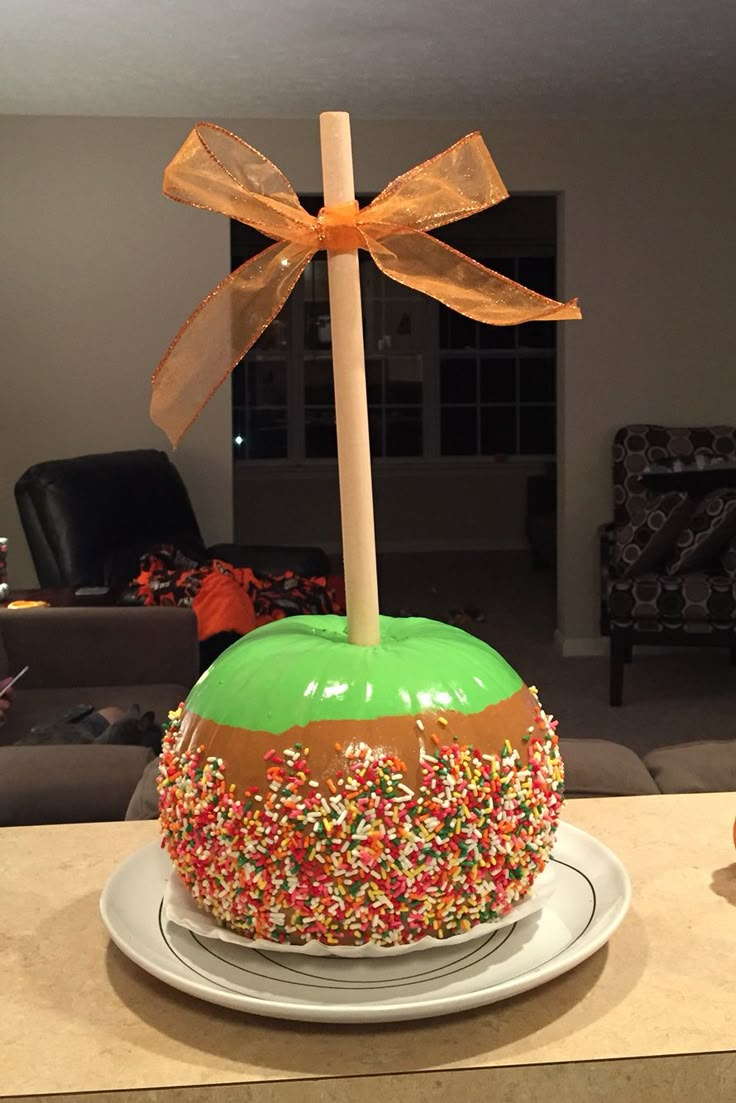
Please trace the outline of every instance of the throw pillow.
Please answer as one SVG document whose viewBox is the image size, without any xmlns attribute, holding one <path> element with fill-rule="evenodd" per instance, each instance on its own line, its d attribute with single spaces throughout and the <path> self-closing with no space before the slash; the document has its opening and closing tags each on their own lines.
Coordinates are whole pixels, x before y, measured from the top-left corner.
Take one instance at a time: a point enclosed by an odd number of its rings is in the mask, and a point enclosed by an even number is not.
<svg viewBox="0 0 736 1103">
<path fill-rule="evenodd" d="M 731 791 L 736 790 L 736 742 L 731 739 L 719 741 L 704 741 L 659 748 L 647 753 L 643 761 L 662 793 L 697 793 Z"/>
<path fill-rule="evenodd" d="M 736 580 L 736 536 L 734 536 L 726 547 L 721 553 L 720 560 L 724 573 Z"/>
<path fill-rule="evenodd" d="M 692 500 L 683 492 L 677 491 L 650 498 L 646 508 L 633 515 L 630 522 L 617 529 L 615 539 L 615 560 L 620 574 L 624 577 L 635 577 L 654 569 L 672 548 L 679 534 L 687 523 L 693 508 Z"/>
<path fill-rule="evenodd" d="M 736 490 L 725 489 L 711 492 L 698 502 L 689 522 L 679 535 L 675 554 L 666 567 L 667 574 L 672 575 L 702 569 L 716 560 L 721 550 L 736 532 Z"/>
</svg>

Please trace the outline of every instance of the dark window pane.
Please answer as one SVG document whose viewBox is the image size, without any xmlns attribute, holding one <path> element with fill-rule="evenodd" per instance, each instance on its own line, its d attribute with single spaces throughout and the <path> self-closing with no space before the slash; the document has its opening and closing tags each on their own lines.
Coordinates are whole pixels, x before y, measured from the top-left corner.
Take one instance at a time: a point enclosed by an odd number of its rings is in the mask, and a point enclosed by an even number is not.
<svg viewBox="0 0 736 1103">
<path fill-rule="evenodd" d="M 304 306 L 304 341 L 306 349 L 325 349 L 331 346 L 331 327 L 329 307 L 328 301 L 318 301 L 316 302 L 306 302 Z"/>
<path fill-rule="evenodd" d="M 246 412 L 241 408 L 233 407 L 232 417 L 233 437 L 233 453 L 235 458 L 245 458 L 247 454 L 246 445 Z"/>
<path fill-rule="evenodd" d="M 383 352 L 386 336 L 385 331 L 383 305 L 382 300 L 364 300 L 362 314 L 363 320 L 364 346 L 367 355 Z"/>
<path fill-rule="evenodd" d="M 284 350 L 288 343 L 288 336 L 287 307 L 275 318 L 252 346 L 252 352 L 272 352 L 276 350 Z"/>
<path fill-rule="evenodd" d="M 554 455 L 556 446 L 555 435 L 555 427 L 556 415 L 554 406 L 528 406 L 520 408 L 520 452 L 524 454 L 533 454 Z"/>
<path fill-rule="evenodd" d="M 477 438 L 476 407 L 446 407 L 441 410 L 441 453 L 448 456 L 453 455 L 477 455 Z"/>
<path fill-rule="evenodd" d="M 480 349 L 507 349 L 516 347 L 519 326 L 505 326 L 482 324 L 478 326 Z"/>
<path fill-rule="evenodd" d="M 516 360 L 509 358 L 492 359 L 488 358 L 480 360 L 480 393 L 482 402 L 516 402 Z"/>
<path fill-rule="evenodd" d="M 303 275 L 304 283 L 304 292 L 305 302 L 318 302 L 325 303 L 328 298 L 327 262 L 325 256 L 315 256 L 306 267 Z"/>
<path fill-rule="evenodd" d="M 550 298 L 554 298 L 556 293 L 556 264 L 554 256 L 536 257 L 520 257 L 518 263 L 518 282 L 531 289 Z"/>
<path fill-rule="evenodd" d="M 399 359 L 388 359 L 386 363 L 386 403 L 413 403 L 420 404 L 422 400 L 422 364 L 418 357 L 408 357 Z"/>
<path fill-rule="evenodd" d="M 278 410 L 252 410 L 248 416 L 250 431 L 246 433 L 245 449 L 249 458 L 259 459 L 274 458 L 283 458 L 287 456 L 286 412 Z"/>
<path fill-rule="evenodd" d="M 513 256 L 501 257 L 481 257 L 477 258 L 482 265 L 512 280 L 518 280 L 516 273 L 516 261 Z"/>
<path fill-rule="evenodd" d="M 304 400 L 306 405 L 334 405 L 334 393 L 333 366 L 331 360 L 313 360 L 305 359 L 304 366 Z"/>
<path fill-rule="evenodd" d="M 370 358 L 366 360 L 366 374 L 367 400 L 370 405 L 377 405 L 382 403 L 383 399 L 383 359 Z"/>
<path fill-rule="evenodd" d="M 531 360 L 522 360 L 520 364 L 520 402 L 546 403 L 555 401 L 556 380 L 555 359 L 545 357 Z"/>
<path fill-rule="evenodd" d="M 372 457 L 378 457 L 383 456 L 383 408 L 374 406 L 369 408 L 368 412 L 370 452 Z"/>
<path fill-rule="evenodd" d="M 391 293 L 390 289 L 393 282 L 378 269 L 367 254 L 361 251 L 359 255 L 359 266 L 361 290 L 362 297 L 380 299 Z"/>
<path fill-rule="evenodd" d="M 251 408 L 267 406 L 285 406 L 287 401 L 286 392 L 286 366 L 284 362 L 274 361 L 254 362 L 247 362 L 247 396 L 248 404 Z"/>
<path fill-rule="evenodd" d="M 516 407 L 481 407 L 481 452 L 485 455 L 508 455 L 516 453 Z"/>
<path fill-rule="evenodd" d="M 337 447 L 334 408 L 312 408 L 305 410 L 305 453 L 307 457 L 314 458 L 337 457 Z"/>
<path fill-rule="evenodd" d="M 452 312 L 442 304 L 438 304 L 438 341 L 440 349 L 446 349 L 450 347 L 450 319 Z"/>
<path fill-rule="evenodd" d="M 386 456 L 416 456 L 422 454 L 422 412 L 421 407 L 386 407 Z"/>
<path fill-rule="evenodd" d="M 422 304 L 417 293 L 414 299 L 408 297 L 412 294 L 410 290 L 402 288 L 396 283 L 396 291 L 406 291 L 407 297 L 397 301 L 390 297 L 385 304 L 385 312 L 386 330 L 390 343 L 387 348 L 396 353 L 411 353 L 422 336 L 421 332 Z"/>
<path fill-rule="evenodd" d="M 554 349 L 556 345 L 556 324 L 551 322 L 529 322 L 517 326 L 519 347 L 526 348 L 533 348 Z"/>
<path fill-rule="evenodd" d="M 475 358 L 470 359 L 442 359 L 440 365 L 440 392 L 442 404 L 464 403 L 477 401 L 477 367 Z"/>
<path fill-rule="evenodd" d="M 440 348 L 456 350 L 476 348 L 478 324 L 473 320 L 450 310 L 447 320 L 446 340 L 441 343 Z"/>
<path fill-rule="evenodd" d="M 245 362 L 241 361 L 235 368 L 232 374 L 232 402 L 234 406 L 244 406 L 246 403 L 246 378 L 247 368 Z"/>
</svg>

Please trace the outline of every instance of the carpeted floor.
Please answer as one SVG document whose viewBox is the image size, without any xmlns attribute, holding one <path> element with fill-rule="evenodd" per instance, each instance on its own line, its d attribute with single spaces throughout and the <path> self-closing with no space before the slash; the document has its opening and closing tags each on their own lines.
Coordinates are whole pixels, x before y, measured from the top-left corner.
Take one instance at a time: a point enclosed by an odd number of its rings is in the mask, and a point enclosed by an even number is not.
<svg viewBox="0 0 736 1103">
<path fill-rule="evenodd" d="M 487 552 L 429 553 L 408 555 L 386 555 L 379 558 L 379 580 L 382 612 L 396 614 L 401 610 L 446 621 L 453 610 L 478 609 L 486 616 L 483 622 L 470 621 L 466 628 L 493 645 L 519 672 L 526 681 L 538 685 L 544 706 L 560 719 L 560 732 L 568 737 L 595 737 L 621 742 L 641 754 L 654 747 L 704 739 L 736 739 L 736 668 L 730 667 L 727 649 L 673 649 L 665 654 L 654 654 L 646 647 L 634 652 L 633 663 L 626 667 L 622 708 L 608 706 L 608 658 L 560 658 L 554 645 L 555 609 L 554 577 L 551 572 L 532 572 L 526 553 Z"/>
</svg>

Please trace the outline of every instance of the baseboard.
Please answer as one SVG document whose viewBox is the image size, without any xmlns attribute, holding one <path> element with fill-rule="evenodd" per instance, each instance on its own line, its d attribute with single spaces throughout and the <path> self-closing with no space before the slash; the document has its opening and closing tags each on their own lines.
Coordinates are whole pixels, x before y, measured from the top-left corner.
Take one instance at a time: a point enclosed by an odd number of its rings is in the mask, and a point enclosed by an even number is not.
<svg viewBox="0 0 736 1103">
<path fill-rule="evenodd" d="M 554 640 L 557 651 L 564 657 L 596 657 L 607 656 L 609 651 L 609 642 L 607 638 L 602 636 L 592 637 L 565 637 L 559 629 L 555 629 Z"/>
<path fill-rule="evenodd" d="M 377 554 L 416 554 L 432 552 L 478 552 L 482 551 L 497 552 L 528 552 L 528 545 L 523 541 L 511 538 L 504 540 L 489 540 L 480 538 L 460 539 L 455 538 L 439 539 L 433 535 L 431 539 L 421 540 L 404 540 L 377 542 Z M 342 549 L 342 545 L 332 542 L 319 544 L 329 556 L 339 555 Z"/>
</svg>

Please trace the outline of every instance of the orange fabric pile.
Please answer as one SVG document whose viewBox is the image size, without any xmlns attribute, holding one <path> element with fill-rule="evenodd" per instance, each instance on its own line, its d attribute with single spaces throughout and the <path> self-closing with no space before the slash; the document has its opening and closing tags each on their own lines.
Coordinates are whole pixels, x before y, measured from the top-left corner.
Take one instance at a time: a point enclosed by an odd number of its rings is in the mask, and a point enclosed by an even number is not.
<svg viewBox="0 0 736 1103">
<path fill-rule="evenodd" d="M 286 616 L 313 613 L 343 613 L 343 603 L 335 588 L 329 587 L 325 578 L 304 578 L 289 571 L 277 576 L 259 577 L 249 568 L 237 568 L 223 561 L 215 559 L 199 566 L 172 548 L 160 546 L 142 558 L 140 572 L 133 584 L 143 605 L 188 605 L 195 611 L 200 642 L 221 632 L 235 632 L 243 636 L 260 625 Z"/>
</svg>

